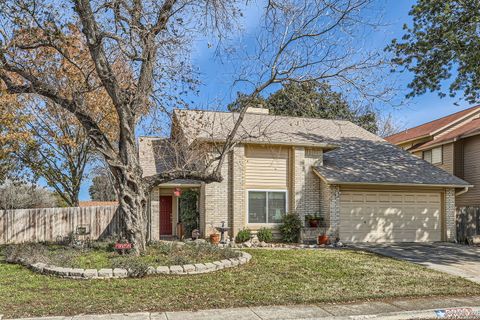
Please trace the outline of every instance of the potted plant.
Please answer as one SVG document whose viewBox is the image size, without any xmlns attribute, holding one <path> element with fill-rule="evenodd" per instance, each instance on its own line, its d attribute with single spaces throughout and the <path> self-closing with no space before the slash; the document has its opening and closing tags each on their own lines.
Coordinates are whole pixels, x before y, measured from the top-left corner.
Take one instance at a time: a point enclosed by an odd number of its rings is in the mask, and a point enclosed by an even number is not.
<svg viewBox="0 0 480 320">
<path fill-rule="evenodd" d="M 313 228 L 317 228 L 322 226 L 324 220 L 325 219 L 318 214 L 320 213 L 314 213 L 316 214 L 306 216 L 306 219 L 308 222 L 309 227 Z"/>
<path fill-rule="evenodd" d="M 220 234 L 216 232 L 210 234 L 210 242 L 213 244 L 219 244 L 220 240 Z"/>
<path fill-rule="evenodd" d="M 323 228 L 323 230 L 322 234 L 318 236 L 317 243 L 319 245 L 327 245 L 329 242 L 329 237 L 326 233 L 326 228 Z"/>
</svg>

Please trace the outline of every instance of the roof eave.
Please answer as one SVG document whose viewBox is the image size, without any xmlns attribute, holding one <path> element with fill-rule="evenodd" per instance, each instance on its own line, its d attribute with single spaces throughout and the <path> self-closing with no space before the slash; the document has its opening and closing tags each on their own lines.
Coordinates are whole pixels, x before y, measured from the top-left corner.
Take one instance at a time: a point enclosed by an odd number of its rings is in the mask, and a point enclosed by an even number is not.
<svg viewBox="0 0 480 320">
<path fill-rule="evenodd" d="M 299 146 L 316 148 L 320 148 L 328 150 L 333 150 L 339 148 L 339 145 L 332 144 L 326 143 L 316 143 L 296 142 L 266 141 L 246 140 L 242 140 L 237 143 L 247 144 L 264 145 L 290 146 Z M 204 138 L 195 138 L 196 141 L 212 143 L 224 143 L 225 141 L 224 139 Z"/>
</svg>

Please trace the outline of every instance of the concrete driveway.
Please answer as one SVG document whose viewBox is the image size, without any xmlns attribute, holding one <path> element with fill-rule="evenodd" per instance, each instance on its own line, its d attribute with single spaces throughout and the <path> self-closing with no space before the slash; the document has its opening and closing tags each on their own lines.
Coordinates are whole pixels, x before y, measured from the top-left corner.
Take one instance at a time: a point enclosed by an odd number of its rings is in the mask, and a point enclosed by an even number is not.
<svg viewBox="0 0 480 320">
<path fill-rule="evenodd" d="M 453 275 L 463 277 L 475 282 L 480 283 L 480 247 L 474 247 L 448 243 L 398 243 L 394 244 L 355 244 L 354 247 L 382 255 L 407 261 L 415 263 L 443 272 Z"/>
</svg>

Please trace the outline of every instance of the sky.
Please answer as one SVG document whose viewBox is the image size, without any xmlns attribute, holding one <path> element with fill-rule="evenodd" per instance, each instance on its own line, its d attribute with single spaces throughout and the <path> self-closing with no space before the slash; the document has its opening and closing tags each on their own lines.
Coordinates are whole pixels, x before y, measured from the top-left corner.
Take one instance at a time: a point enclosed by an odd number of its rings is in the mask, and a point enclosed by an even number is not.
<svg viewBox="0 0 480 320">
<path fill-rule="evenodd" d="M 232 78 L 225 63 L 216 58 L 215 49 L 208 40 L 207 38 L 195 40 L 192 49 L 192 62 L 198 69 L 200 76 L 201 84 L 199 88 L 199 94 L 191 97 L 193 107 L 204 108 L 214 104 L 225 105 L 234 100 L 236 94 L 231 88 Z M 395 100 L 402 102 L 400 106 L 393 106 L 389 105 L 381 106 L 381 111 L 386 114 L 390 113 L 404 129 L 412 127 L 469 107 L 467 103 L 456 98 L 440 98 L 437 93 L 428 93 L 408 100 L 404 99 L 407 85 L 412 78 L 411 74 L 403 73 L 401 74 L 386 74 L 385 77 L 395 77 L 400 90 Z M 384 7 L 383 22 L 387 24 L 376 32 L 371 34 L 371 39 L 368 39 L 368 45 L 373 49 L 383 49 L 394 38 L 400 38 L 403 34 L 402 25 L 411 21 L 408 12 L 410 8 L 415 2 L 411 0 L 386 0 L 382 2 Z M 261 12 L 260 8 L 253 5 L 245 9 L 243 24 L 245 33 L 252 32 L 258 27 L 258 22 Z M 81 188 L 80 200 L 89 200 L 88 189 L 90 182 L 88 178 Z"/>
</svg>

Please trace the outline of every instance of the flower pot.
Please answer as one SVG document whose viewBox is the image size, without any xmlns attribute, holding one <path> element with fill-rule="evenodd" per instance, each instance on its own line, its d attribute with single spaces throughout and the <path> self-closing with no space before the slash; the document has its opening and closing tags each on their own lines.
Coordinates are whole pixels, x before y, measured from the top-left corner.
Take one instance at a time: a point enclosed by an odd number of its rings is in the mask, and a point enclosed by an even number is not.
<svg viewBox="0 0 480 320">
<path fill-rule="evenodd" d="M 210 237 L 210 242 L 213 244 L 219 244 L 220 240 L 220 234 L 218 234 L 214 233 L 216 234 L 211 234 Z"/>
<path fill-rule="evenodd" d="M 326 235 L 319 235 L 317 241 L 319 246 L 320 245 L 327 245 L 329 241 L 329 237 Z"/>
</svg>

